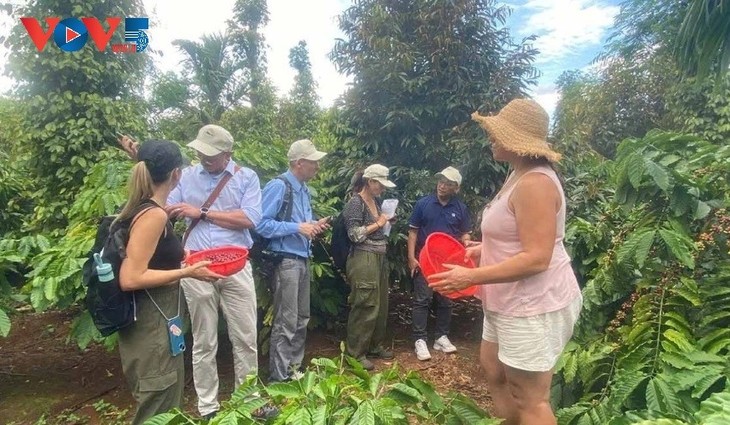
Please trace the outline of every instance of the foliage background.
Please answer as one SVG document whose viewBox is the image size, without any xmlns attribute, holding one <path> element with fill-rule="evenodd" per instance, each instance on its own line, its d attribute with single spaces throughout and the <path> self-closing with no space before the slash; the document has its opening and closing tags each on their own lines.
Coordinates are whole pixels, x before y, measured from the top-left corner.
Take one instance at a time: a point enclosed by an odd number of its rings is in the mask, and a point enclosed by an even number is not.
<svg viewBox="0 0 730 425">
<path fill-rule="evenodd" d="M 510 10 L 490 0 L 425 1 L 357 0 L 338 19 L 345 37 L 336 43 L 330 58 L 354 83 L 332 109 L 320 109 L 306 43 L 292 45 L 290 64 L 297 74 L 292 92 L 279 99 L 267 78 L 266 41 L 261 33 L 269 18 L 265 0 L 238 0 L 224 31 L 175 43 L 186 57 L 186 72 L 161 74 L 141 55 L 110 55 L 88 47 L 72 55 L 50 46 L 40 55 L 19 29 L 5 42 L 13 52 L 4 71 L 19 83 L 10 97 L 0 99 L 0 141 L 6 147 L 0 155 L 0 223 L 0 336 L 7 335 L 16 306 L 28 305 L 37 310 L 74 307 L 85 296 L 79 273 L 100 216 L 113 213 L 125 199 L 124 184 L 131 164 L 113 147 L 117 131 L 143 139 L 154 137 L 187 142 L 202 124 L 215 122 L 229 129 L 237 141 L 234 159 L 256 170 L 264 183 L 286 169 L 285 154 L 290 142 L 307 136 L 329 154 L 311 185 L 318 216 L 336 214 L 346 199 L 351 174 L 376 161 L 390 166 L 398 187 L 391 195 L 400 199 L 399 221 L 391 237 L 389 254 L 393 285 L 408 286 L 405 257 L 406 220 L 416 199 L 433 190 L 432 174 L 449 164 L 461 168 L 466 183 L 461 193 L 475 217 L 505 176 L 506 168 L 493 160 L 483 132 L 468 119 L 471 112 L 492 113 L 529 90 L 537 75 L 532 38 L 514 42 L 503 24 Z M 551 141 L 567 158 L 561 165 L 570 214 L 566 238 L 583 291 L 584 309 L 573 339 L 557 367 L 552 400 L 561 424 L 729 423 L 730 277 L 730 199 L 730 78 L 728 74 L 730 9 L 708 0 L 624 0 L 613 34 L 591 71 L 567 71 L 556 83 L 562 95 L 554 116 Z M 333 327 L 345 317 L 347 288 L 329 267 L 327 238 L 314 244 L 311 326 Z M 140 1 L 98 2 L 35 0 L 10 11 L 13 16 L 145 15 Z M 269 289 L 256 282 L 261 312 L 260 341 L 265 348 L 271 316 Z M 99 338 L 86 313 L 74 321 L 74 341 L 82 348 Z M 290 393 L 280 387 L 273 397 Z M 335 378 L 311 375 L 322 382 Z M 414 391 L 399 387 L 406 396 Z"/>
</svg>

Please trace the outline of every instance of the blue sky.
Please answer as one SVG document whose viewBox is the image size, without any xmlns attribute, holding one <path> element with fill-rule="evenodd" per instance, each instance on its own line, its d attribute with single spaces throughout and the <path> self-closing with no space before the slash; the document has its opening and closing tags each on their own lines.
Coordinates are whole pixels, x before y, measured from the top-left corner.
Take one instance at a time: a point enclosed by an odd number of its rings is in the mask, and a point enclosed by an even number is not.
<svg viewBox="0 0 730 425">
<path fill-rule="evenodd" d="M 512 0 L 505 2 L 514 10 L 507 23 L 514 38 L 518 40 L 533 34 L 539 36 L 533 45 L 540 51 L 535 64 L 541 74 L 533 95 L 551 115 L 558 98 L 554 82 L 564 71 L 589 67 L 602 47 L 611 29 L 615 15 L 619 12 L 619 0 Z"/>
<path fill-rule="evenodd" d="M 535 63 L 541 74 L 538 85 L 532 94 L 551 114 L 558 97 L 553 83 L 564 70 L 587 68 L 602 46 L 619 10 L 619 0 L 504 0 L 514 10 L 507 23 L 516 40 L 534 34 L 540 36 L 534 44 L 541 52 Z M 294 71 L 288 66 L 288 50 L 300 40 L 307 40 L 315 79 L 318 83 L 322 106 L 329 106 L 346 88 L 349 79 L 338 74 L 327 56 L 336 38 L 343 37 L 336 25 L 336 17 L 350 4 L 350 0 L 268 0 L 270 23 L 264 31 L 268 46 L 268 63 L 269 75 L 281 94 L 287 93 L 293 83 Z M 197 0 L 144 0 L 145 7 L 152 18 L 150 33 L 150 46 L 160 53 L 153 58 L 160 69 L 179 71 L 181 56 L 171 44 L 174 39 L 197 39 L 203 34 L 223 30 L 225 22 L 230 16 L 235 0 L 216 0 L 204 2 Z M 0 21 L 0 33 L 7 34 L 12 25 L 20 25 L 16 18 Z M 6 91 L 12 82 L 0 76 L 0 91 Z M 0 60 L 7 53 L 0 48 Z M 11 0 L 11 3 L 23 3 L 25 0 Z"/>
</svg>

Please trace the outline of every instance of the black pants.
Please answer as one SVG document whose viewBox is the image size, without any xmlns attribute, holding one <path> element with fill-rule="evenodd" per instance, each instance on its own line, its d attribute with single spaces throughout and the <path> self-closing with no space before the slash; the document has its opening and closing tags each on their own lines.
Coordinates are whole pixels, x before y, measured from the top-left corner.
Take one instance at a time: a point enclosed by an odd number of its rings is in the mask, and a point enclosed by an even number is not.
<svg viewBox="0 0 730 425">
<path fill-rule="evenodd" d="M 436 317 L 436 327 L 434 335 L 436 339 L 449 333 L 451 319 L 452 301 L 438 293 L 434 293 L 433 289 L 429 287 L 423 275 L 417 269 L 414 279 L 414 299 L 412 315 L 413 327 L 413 337 L 414 341 L 420 339 L 427 340 L 427 324 L 429 312 L 429 308 L 433 298 L 435 297 L 437 302 Z"/>
</svg>

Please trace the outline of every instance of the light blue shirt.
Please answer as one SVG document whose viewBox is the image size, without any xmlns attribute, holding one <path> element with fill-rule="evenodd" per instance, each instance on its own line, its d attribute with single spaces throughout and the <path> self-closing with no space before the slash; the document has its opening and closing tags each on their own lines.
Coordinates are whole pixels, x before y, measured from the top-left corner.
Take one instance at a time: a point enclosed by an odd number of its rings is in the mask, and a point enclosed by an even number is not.
<svg viewBox="0 0 730 425">
<path fill-rule="evenodd" d="M 226 173 L 234 175 L 227 183 L 209 209 L 213 211 L 229 211 L 242 210 L 255 226 L 261 219 L 261 190 L 258 175 L 252 170 L 243 166 L 234 174 L 236 164 L 231 159 L 223 172 L 217 175 L 210 174 L 199 164 L 184 169 L 179 183 L 172 191 L 167 200 L 167 204 L 186 203 L 196 207 L 201 207 Z M 206 221 L 201 220 L 192 231 L 187 240 L 185 248 L 192 250 L 201 250 L 227 245 L 242 246 L 250 249 L 253 242 L 249 230 L 232 230 L 221 227 Z M 192 219 L 186 217 L 186 221 L 189 227 Z"/>
<path fill-rule="evenodd" d="M 286 187 L 286 183 L 279 179 L 273 179 L 267 183 L 263 190 L 263 211 L 262 218 L 255 231 L 263 237 L 271 239 L 270 250 L 292 254 L 305 258 L 309 257 L 311 253 L 311 241 L 299 233 L 299 223 L 312 221 L 313 215 L 311 205 L 311 197 L 308 187 L 294 176 L 289 170 L 282 175 L 290 182 L 292 189 L 292 211 L 291 222 L 276 221 L 276 217 L 283 203 Z"/>
</svg>

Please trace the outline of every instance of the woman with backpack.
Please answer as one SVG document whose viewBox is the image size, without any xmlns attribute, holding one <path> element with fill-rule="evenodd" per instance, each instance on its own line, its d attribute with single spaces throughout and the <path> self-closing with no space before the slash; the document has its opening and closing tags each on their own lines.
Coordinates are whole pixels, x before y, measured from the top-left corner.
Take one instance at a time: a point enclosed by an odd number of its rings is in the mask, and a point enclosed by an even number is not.
<svg viewBox="0 0 730 425">
<path fill-rule="evenodd" d="M 367 357 L 390 359 L 394 358 L 392 352 L 385 350 L 382 345 L 385 339 L 388 309 L 388 293 L 389 285 L 386 255 L 387 237 L 382 230 L 390 218 L 382 213 L 379 198 L 386 189 L 395 187 L 394 183 L 390 181 L 388 168 L 379 164 L 373 164 L 354 177 L 354 194 L 344 207 L 343 216 L 349 239 L 353 243 L 346 265 L 347 280 L 351 287 L 350 301 L 351 305 L 347 327 L 347 353 L 358 360 L 366 370 L 371 370 L 375 367 Z"/>
<path fill-rule="evenodd" d="M 128 186 L 129 195 L 126 205 L 112 225 L 129 228 L 126 255 L 120 267 L 119 282 L 122 291 L 134 291 L 136 321 L 118 331 L 119 350 L 124 373 L 134 397 L 139 402 L 132 424 L 140 424 L 150 417 L 182 406 L 182 395 L 184 384 L 184 369 L 182 352 L 184 348 L 181 319 L 185 313 L 179 284 L 180 278 L 191 277 L 212 282 L 222 277 L 205 267 L 211 262 L 201 262 L 181 268 L 185 255 L 182 244 L 174 232 L 164 208 L 168 195 L 180 179 L 183 162 L 179 146 L 171 141 L 152 140 L 141 145 L 136 153 L 138 161 L 133 167 Z"/>
</svg>

